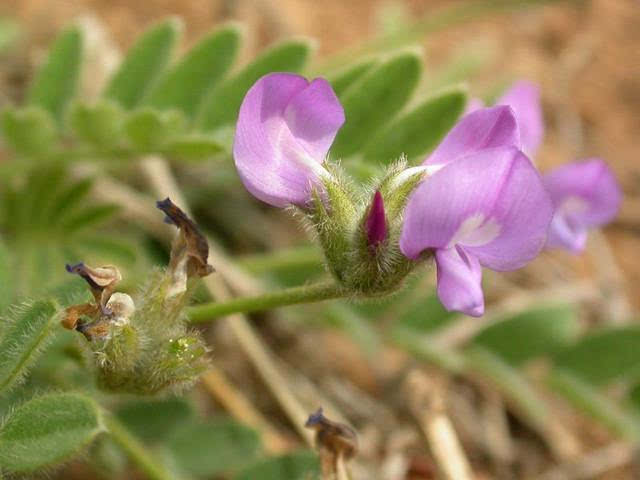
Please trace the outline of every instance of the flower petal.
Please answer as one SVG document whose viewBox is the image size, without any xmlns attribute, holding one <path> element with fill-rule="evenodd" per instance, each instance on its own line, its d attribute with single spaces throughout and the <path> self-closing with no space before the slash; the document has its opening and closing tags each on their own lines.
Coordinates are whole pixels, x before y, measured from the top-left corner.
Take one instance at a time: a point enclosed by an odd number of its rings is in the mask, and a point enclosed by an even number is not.
<svg viewBox="0 0 640 480">
<path fill-rule="evenodd" d="M 508 105 L 514 110 L 515 116 L 518 123 L 522 145 L 522 151 L 533 159 L 543 138 L 544 132 L 544 125 L 541 105 L 539 88 L 533 83 L 526 81 L 520 81 L 516 83 L 496 101 L 496 105 Z"/>
<path fill-rule="evenodd" d="M 497 270 L 509 270 L 521 267 L 536 256 L 544 244 L 548 227 L 552 214 L 552 206 L 538 173 L 526 156 L 512 146 L 485 150 L 463 158 L 446 166 L 418 186 L 411 195 L 404 213 L 405 217 L 400 240 L 400 248 L 404 255 L 410 258 L 418 258 L 423 250 L 450 248 L 455 244 L 462 246 L 484 266 Z"/>
<path fill-rule="evenodd" d="M 508 105 L 488 108 L 482 108 L 466 115 L 455 125 L 435 150 L 422 164 L 431 166 L 444 165 L 462 157 L 470 155 L 483 149 L 507 146 L 520 147 L 520 136 L 513 110 Z"/>
<path fill-rule="evenodd" d="M 484 312 L 484 300 L 481 285 L 481 267 L 477 259 L 468 253 L 461 247 L 437 250 L 435 256 L 437 268 L 437 291 L 440 301 L 448 311 L 459 311 L 472 316 L 481 316 Z"/>
<path fill-rule="evenodd" d="M 595 158 L 564 165 L 545 175 L 543 180 L 555 207 L 555 212 L 549 235 L 548 247 L 564 247 L 576 253 L 584 248 L 586 229 L 603 225 L 613 219 L 617 213 L 621 202 L 621 191 L 613 173 L 603 160 Z"/>
<path fill-rule="evenodd" d="M 234 160 L 239 174 L 245 186 L 254 196 L 274 206 L 283 207 L 289 204 L 303 205 L 310 200 L 311 187 L 318 182 L 320 176 L 327 173 L 321 165 L 325 158 L 329 147 L 344 119 L 342 108 L 326 81 L 317 78 L 310 85 L 303 76 L 283 73 L 274 73 L 265 76 L 258 80 L 248 92 L 240 108 L 233 149 Z"/>
</svg>

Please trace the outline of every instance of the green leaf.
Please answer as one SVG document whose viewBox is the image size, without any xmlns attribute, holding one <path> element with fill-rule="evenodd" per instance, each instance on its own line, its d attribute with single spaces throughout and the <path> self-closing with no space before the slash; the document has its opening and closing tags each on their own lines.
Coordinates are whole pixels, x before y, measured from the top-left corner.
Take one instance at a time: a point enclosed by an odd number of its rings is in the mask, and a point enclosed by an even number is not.
<svg viewBox="0 0 640 480">
<path fill-rule="evenodd" d="M 68 218 L 62 223 L 62 227 L 65 232 L 70 234 L 99 224 L 106 221 L 120 210 L 120 206 L 113 204 L 115 205 L 104 205 L 88 206 L 76 212 Z"/>
<path fill-rule="evenodd" d="M 144 99 L 144 103 L 160 109 L 178 108 L 189 118 L 193 117 L 208 91 L 222 79 L 232 65 L 236 58 L 241 39 L 241 29 L 236 25 L 229 25 L 216 30 L 205 37 L 194 47 L 173 67 L 161 77 Z"/>
<path fill-rule="evenodd" d="M 124 128 L 125 134 L 133 147 L 141 152 L 152 152 L 161 150 L 170 142 L 172 138 L 182 133 L 185 128 L 185 117 L 178 111 L 172 110 L 163 112 L 147 108 L 141 108 L 130 113 L 124 124 Z"/>
<path fill-rule="evenodd" d="M 419 295 L 414 301 L 408 303 L 400 312 L 397 316 L 397 325 L 403 327 L 413 330 L 418 334 L 428 333 L 447 324 L 455 317 L 454 313 L 445 310 L 435 293 L 423 295 Z"/>
<path fill-rule="evenodd" d="M 480 332 L 473 340 L 473 344 L 482 346 L 501 356 L 506 361 L 515 365 L 520 365 L 533 358 L 546 354 L 553 354 L 565 346 L 577 336 L 579 327 L 574 310 L 569 306 L 556 306 L 554 307 L 542 307 L 523 312 L 491 325 Z"/>
<path fill-rule="evenodd" d="M 179 36 L 181 25 L 176 19 L 169 19 L 151 27 L 142 34 L 128 52 L 120 67 L 112 77 L 103 94 L 107 98 L 115 101 L 125 108 L 129 109 L 137 105 L 154 82 L 165 69 L 169 62 L 175 44 Z"/>
<path fill-rule="evenodd" d="M 619 407 L 613 400 L 606 397 L 590 384 L 577 377 L 572 372 L 561 368 L 553 370 L 548 380 L 553 389 L 564 397 L 577 408 L 583 411 L 597 420 L 616 433 L 636 442 L 640 439 L 640 418 L 632 412 Z"/>
<path fill-rule="evenodd" d="M 312 50 L 312 44 L 307 40 L 290 40 L 278 44 L 269 48 L 239 72 L 216 86 L 205 101 L 197 119 L 197 126 L 204 130 L 212 130 L 235 121 L 241 102 L 249 88 L 261 77 L 270 72 L 297 72 L 302 70 L 306 63 Z"/>
<path fill-rule="evenodd" d="M 34 155 L 43 154 L 49 152 L 56 137 L 56 128 L 52 117 L 47 111 L 37 107 L 29 107 L 21 109 L 7 109 L 2 112 L 2 132 L 4 140 L 11 149 L 20 154 L 27 155 Z"/>
<path fill-rule="evenodd" d="M 404 51 L 395 54 L 365 75 L 360 81 L 350 87 L 344 95 L 342 101 L 345 112 L 346 122 L 339 132 L 332 147 L 332 155 L 337 158 L 344 158 L 354 154 L 402 109 L 409 99 L 417 86 L 422 72 L 421 58 L 420 54 L 414 51 Z"/>
<path fill-rule="evenodd" d="M 337 96 L 340 97 L 346 92 L 348 88 L 352 85 L 379 63 L 377 58 L 372 57 L 356 63 L 349 65 L 343 69 L 329 76 L 329 80 Z"/>
<path fill-rule="evenodd" d="M 442 369 L 455 374 L 459 374 L 463 372 L 465 368 L 465 359 L 461 354 L 455 351 L 441 346 L 431 341 L 428 335 L 421 335 L 413 329 L 408 328 L 401 326 L 395 326 L 392 330 L 391 335 L 392 341 L 418 359 L 435 365 Z"/>
<path fill-rule="evenodd" d="M 586 382 L 598 385 L 603 385 L 621 378 L 627 378 L 636 379 L 640 373 L 640 326 L 629 326 L 604 329 L 590 334 L 582 338 L 574 345 L 559 352 L 555 359 L 555 363 L 558 367 L 570 372 Z"/>
<path fill-rule="evenodd" d="M 93 186 L 93 180 L 89 178 L 69 184 L 58 193 L 46 210 L 47 214 L 44 218 L 48 220 L 48 225 L 54 225 L 58 223 L 62 217 L 68 215 L 79 205 L 86 199 Z"/>
<path fill-rule="evenodd" d="M 82 395 L 68 393 L 45 394 L 28 401 L 17 408 L 7 416 L 0 428 L 0 469 L 17 473 L 29 473 L 61 462 L 78 452 L 92 441 L 99 432 L 103 431 L 100 412 L 97 405 L 90 399 Z"/>
<path fill-rule="evenodd" d="M 184 399 L 173 397 L 164 399 L 132 400 L 118 407 L 115 414 L 124 425 L 136 436 L 145 442 L 154 443 L 164 442 L 168 438 L 183 424 L 192 424 L 195 420 L 195 411 L 192 405 Z"/>
<path fill-rule="evenodd" d="M 461 89 L 452 89 L 440 93 L 428 98 L 411 110 L 390 123 L 366 145 L 364 155 L 367 161 L 388 164 L 396 160 L 403 154 L 410 160 L 423 155 L 435 147 L 455 123 L 461 114 L 466 104 L 466 91 Z"/>
<path fill-rule="evenodd" d="M 0 289 L 0 315 L 3 315 L 13 299 L 12 269 L 12 261 L 11 263 L 12 255 L 1 236 L 0 238 L 0 285 L 3 285 Z M 0 327 L 0 334 L 4 330 Z"/>
<path fill-rule="evenodd" d="M 52 46 L 48 57 L 44 64 L 37 72 L 28 90 L 26 98 L 28 104 L 41 107 L 49 112 L 56 120 L 61 120 L 64 109 L 69 102 L 75 95 L 79 79 L 82 57 L 82 36 L 80 30 L 76 27 L 71 27 L 59 34 Z"/>
<path fill-rule="evenodd" d="M 55 319 L 56 307 L 52 301 L 38 301 L 31 304 L 25 304 L 5 313 L 2 317 L 0 326 L 2 334 L 0 341 L 0 393 L 9 390 L 21 381 L 40 354 L 49 340 L 53 329 L 56 323 Z"/>
<path fill-rule="evenodd" d="M 119 105 L 113 102 L 103 100 L 93 105 L 77 103 L 73 105 L 69 113 L 68 123 L 77 137 L 89 144 L 102 148 L 116 147 L 121 137 L 122 124 L 124 119 L 124 115 Z"/>
<path fill-rule="evenodd" d="M 221 145 L 209 136 L 201 134 L 188 134 L 176 138 L 163 148 L 163 153 L 168 156 L 175 159 L 195 162 L 205 160 L 225 150 Z"/>
<path fill-rule="evenodd" d="M 257 432 L 232 420 L 217 420 L 204 423 L 200 422 L 187 424 L 173 435 L 167 444 L 175 459 L 177 465 L 185 472 L 193 475 L 210 477 L 237 470 L 258 456 L 260 448 L 260 440 Z"/>
<path fill-rule="evenodd" d="M 320 473 L 320 468 L 317 454 L 310 451 L 300 451 L 290 454 L 261 460 L 242 470 L 235 478 L 235 480 L 253 480 L 257 479 L 264 480 L 305 480 L 317 478 Z"/>
</svg>

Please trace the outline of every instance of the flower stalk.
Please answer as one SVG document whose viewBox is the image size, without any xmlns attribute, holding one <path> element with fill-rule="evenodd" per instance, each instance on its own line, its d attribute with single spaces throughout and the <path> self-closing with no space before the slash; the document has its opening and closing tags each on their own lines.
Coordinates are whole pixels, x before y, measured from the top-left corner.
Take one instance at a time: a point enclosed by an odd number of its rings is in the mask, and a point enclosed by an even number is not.
<svg viewBox="0 0 640 480">
<path fill-rule="evenodd" d="M 187 312 L 190 323 L 202 323 L 217 318 L 236 313 L 246 313 L 269 310 L 274 308 L 305 303 L 311 303 L 344 297 L 348 294 L 343 288 L 334 283 L 318 283 L 316 284 L 294 287 L 275 292 L 271 292 L 254 296 L 236 298 L 225 302 L 215 302 L 203 304 L 188 308 Z"/>
</svg>

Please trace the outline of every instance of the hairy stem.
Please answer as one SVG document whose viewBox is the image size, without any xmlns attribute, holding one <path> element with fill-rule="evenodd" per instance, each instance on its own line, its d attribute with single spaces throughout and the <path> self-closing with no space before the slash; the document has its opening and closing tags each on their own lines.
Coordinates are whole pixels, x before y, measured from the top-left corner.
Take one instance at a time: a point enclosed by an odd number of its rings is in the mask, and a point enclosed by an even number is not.
<svg viewBox="0 0 640 480">
<path fill-rule="evenodd" d="M 163 467 L 161 462 L 153 457 L 148 451 L 146 447 L 114 416 L 109 413 L 105 412 L 104 419 L 105 424 L 113 440 L 127 455 L 134 464 L 151 480 L 175 480 L 177 477 Z"/>
<path fill-rule="evenodd" d="M 193 323 L 199 323 L 234 313 L 263 311 L 283 306 L 305 303 L 309 303 L 344 297 L 345 293 L 342 288 L 333 283 L 319 283 L 310 285 L 290 288 L 275 292 L 271 292 L 255 296 L 235 298 L 227 301 L 209 303 L 195 306 L 188 309 L 189 320 Z"/>
</svg>

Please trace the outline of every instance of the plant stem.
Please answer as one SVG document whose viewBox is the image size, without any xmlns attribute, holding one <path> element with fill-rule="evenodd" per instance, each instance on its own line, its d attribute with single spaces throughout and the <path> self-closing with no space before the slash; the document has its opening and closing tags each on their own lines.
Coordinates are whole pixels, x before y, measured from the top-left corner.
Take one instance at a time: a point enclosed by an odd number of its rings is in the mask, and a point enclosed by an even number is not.
<svg viewBox="0 0 640 480">
<path fill-rule="evenodd" d="M 235 313 L 243 313 L 268 310 L 278 307 L 304 303 L 309 303 L 344 297 L 345 293 L 340 286 L 333 283 L 319 283 L 311 285 L 295 287 L 250 297 L 241 297 L 222 302 L 209 303 L 195 306 L 188 309 L 189 320 L 193 323 L 205 322 L 214 318 L 220 317 Z"/>
<path fill-rule="evenodd" d="M 163 467 L 161 462 L 151 456 L 145 447 L 116 417 L 106 411 L 104 414 L 104 421 L 113 441 L 125 452 L 133 463 L 151 480 L 175 480 L 177 477 Z"/>
</svg>

